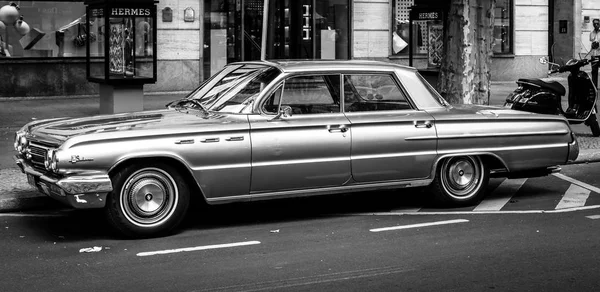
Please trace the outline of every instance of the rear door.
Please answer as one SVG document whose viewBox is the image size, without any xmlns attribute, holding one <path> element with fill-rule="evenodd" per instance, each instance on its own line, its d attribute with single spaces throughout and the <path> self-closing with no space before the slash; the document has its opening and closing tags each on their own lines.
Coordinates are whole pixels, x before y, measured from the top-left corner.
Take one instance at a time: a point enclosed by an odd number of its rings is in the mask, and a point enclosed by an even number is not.
<svg viewBox="0 0 600 292">
<path fill-rule="evenodd" d="M 251 193 L 283 191 L 344 185 L 351 178 L 350 161 L 351 134 L 349 121 L 341 111 L 340 92 L 340 75 L 332 74 L 313 74 L 307 75 L 288 77 L 262 106 L 263 115 L 250 115 L 252 146 L 252 170 Z M 291 116 L 275 117 L 282 106 L 291 108 Z"/>
<path fill-rule="evenodd" d="M 352 130 L 352 147 L 351 154 L 352 176 L 358 182 L 378 182 L 383 181 L 420 179 L 429 177 L 436 154 L 436 131 L 433 117 L 425 111 L 417 110 L 414 104 L 410 100 L 393 73 L 359 73 L 355 74 L 345 74 L 343 78 L 344 111 L 351 124 Z"/>
</svg>

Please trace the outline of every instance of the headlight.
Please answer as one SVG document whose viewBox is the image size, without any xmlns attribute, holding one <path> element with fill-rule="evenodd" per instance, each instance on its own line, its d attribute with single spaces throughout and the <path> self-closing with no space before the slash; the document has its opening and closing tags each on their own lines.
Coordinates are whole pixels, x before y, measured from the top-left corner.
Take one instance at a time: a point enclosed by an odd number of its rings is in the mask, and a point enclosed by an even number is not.
<svg viewBox="0 0 600 292">
<path fill-rule="evenodd" d="M 57 151 L 53 151 L 50 163 L 50 170 L 54 172 L 57 172 L 58 170 L 57 163 L 58 165 Z"/>
<path fill-rule="evenodd" d="M 44 161 L 44 165 L 47 170 L 51 170 L 51 163 L 54 156 L 54 149 L 50 149 L 46 152 L 46 156 Z"/>
<path fill-rule="evenodd" d="M 14 149 L 20 153 L 23 153 L 27 147 L 28 143 L 25 132 L 16 132 L 15 137 L 14 145 Z"/>
</svg>

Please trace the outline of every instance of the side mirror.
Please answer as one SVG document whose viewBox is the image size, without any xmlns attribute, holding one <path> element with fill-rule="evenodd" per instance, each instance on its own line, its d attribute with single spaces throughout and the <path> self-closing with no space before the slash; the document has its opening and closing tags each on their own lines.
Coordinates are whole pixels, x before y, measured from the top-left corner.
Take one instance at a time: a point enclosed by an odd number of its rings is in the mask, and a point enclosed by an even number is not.
<svg viewBox="0 0 600 292">
<path fill-rule="evenodd" d="M 548 57 L 544 56 L 543 58 L 542 56 L 539 60 L 540 63 L 543 64 L 548 64 L 549 62 Z"/>
<path fill-rule="evenodd" d="M 292 109 L 291 107 L 286 105 L 281 105 L 278 114 L 269 121 L 271 121 L 279 119 L 282 117 L 291 117 L 292 115 Z"/>
</svg>

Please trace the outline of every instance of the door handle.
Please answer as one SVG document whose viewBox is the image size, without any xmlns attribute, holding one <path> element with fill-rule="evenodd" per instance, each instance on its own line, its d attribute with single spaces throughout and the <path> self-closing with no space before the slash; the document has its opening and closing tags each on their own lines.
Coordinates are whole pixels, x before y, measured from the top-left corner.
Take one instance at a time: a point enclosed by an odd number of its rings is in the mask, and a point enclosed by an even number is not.
<svg viewBox="0 0 600 292">
<path fill-rule="evenodd" d="M 221 140 L 218 138 L 209 138 L 201 140 L 202 143 L 209 143 L 218 142 Z"/>
<path fill-rule="evenodd" d="M 331 133 L 335 132 L 339 132 L 344 133 L 348 131 L 348 128 L 344 125 L 340 125 L 337 127 L 327 126 L 328 131 Z"/>
<path fill-rule="evenodd" d="M 194 144 L 194 139 L 187 139 L 183 140 L 179 140 L 175 141 L 175 144 Z"/>
<path fill-rule="evenodd" d="M 227 141 L 243 141 L 244 139 L 244 137 L 242 136 L 239 136 L 235 137 L 231 137 L 224 139 Z"/>
<path fill-rule="evenodd" d="M 431 128 L 433 125 L 434 124 L 430 121 L 414 121 L 414 126 L 417 128 Z"/>
</svg>

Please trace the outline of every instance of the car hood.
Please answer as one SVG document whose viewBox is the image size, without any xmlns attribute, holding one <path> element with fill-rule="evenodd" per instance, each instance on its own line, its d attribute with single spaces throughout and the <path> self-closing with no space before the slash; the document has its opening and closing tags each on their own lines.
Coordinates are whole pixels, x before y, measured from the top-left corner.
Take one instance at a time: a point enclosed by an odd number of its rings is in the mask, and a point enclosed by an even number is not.
<svg viewBox="0 0 600 292">
<path fill-rule="evenodd" d="M 170 133 L 174 134 L 178 132 L 192 131 L 196 132 L 206 130 L 208 125 L 212 125 L 217 130 L 227 125 L 238 125 L 238 128 L 247 128 L 247 117 L 243 115 L 233 115 L 211 114 L 205 116 L 200 112 L 195 111 L 183 112 L 166 109 L 164 110 L 148 111 L 108 115 L 102 115 L 78 118 L 62 118 L 36 121 L 27 125 L 27 129 L 30 139 L 41 141 L 52 144 L 60 144 L 70 138 L 84 135 L 103 134 L 108 134 L 112 137 L 123 135 L 132 136 L 153 134 Z"/>
</svg>

